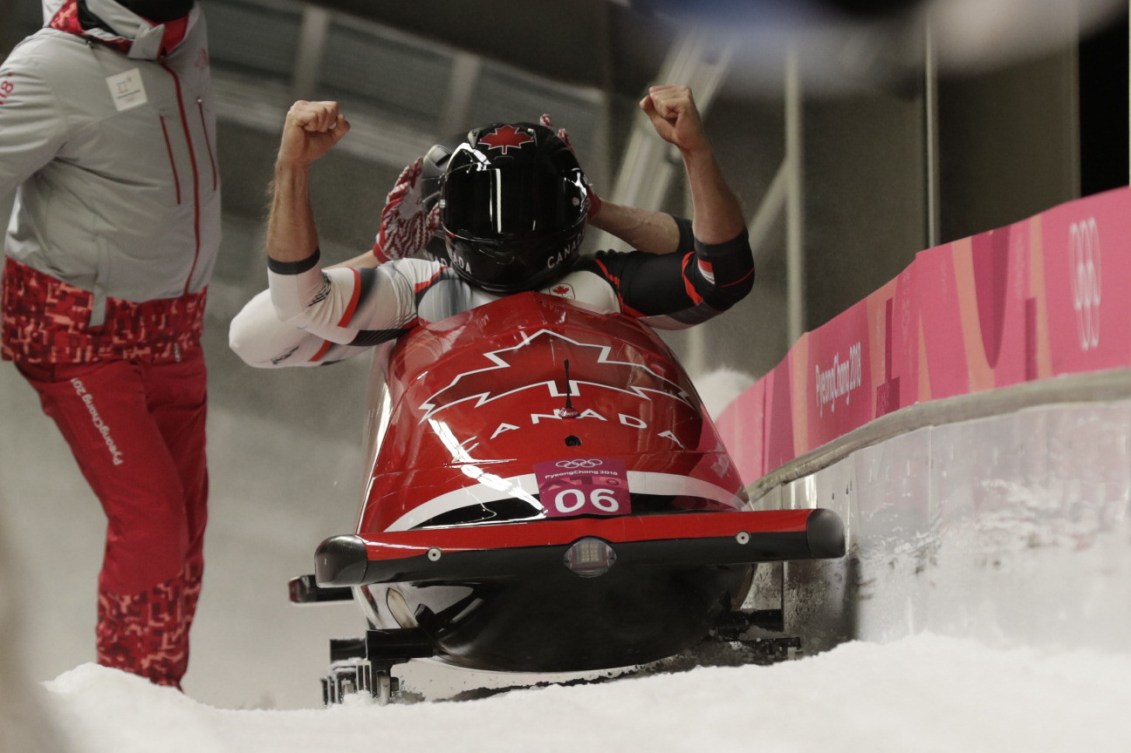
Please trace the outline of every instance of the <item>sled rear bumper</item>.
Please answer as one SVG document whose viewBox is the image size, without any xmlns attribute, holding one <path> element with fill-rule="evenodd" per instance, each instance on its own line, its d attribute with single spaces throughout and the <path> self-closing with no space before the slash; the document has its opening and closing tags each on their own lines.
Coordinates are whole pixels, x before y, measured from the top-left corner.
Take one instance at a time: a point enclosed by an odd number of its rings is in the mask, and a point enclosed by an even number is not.
<svg viewBox="0 0 1131 753">
<path fill-rule="evenodd" d="M 426 583 L 515 578 L 542 568 L 563 567 L 567 551 L 580 540 L 594 537 L 608 544 L 615 553 L 615 566 L 661 566 L 668 568 L 736 565 L 778 561 L 838 558 L 845 553 L 844 526 L 838 515 L 828 509 L 668 514 L 664 515 L 588 518 L 414 530 L 376 534 L 341 535 L 324 540 L 315 553 L 315 574 L 318 585 L 335 587 L 398 582 Z"/>
</svg>

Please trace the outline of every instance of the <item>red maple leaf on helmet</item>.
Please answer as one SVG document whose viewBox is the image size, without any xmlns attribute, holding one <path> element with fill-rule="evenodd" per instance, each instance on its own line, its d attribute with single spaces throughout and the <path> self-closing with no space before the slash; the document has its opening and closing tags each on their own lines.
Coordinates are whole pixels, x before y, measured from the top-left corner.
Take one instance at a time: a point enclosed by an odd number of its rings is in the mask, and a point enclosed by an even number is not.
<svg viewBox="0 0 1131 753">
<path fill-rule="evenodd" d="M 502 150 L 502 155 L 507 155 L 508 148 L 520 148 L 535 141 L 533 136 L 510 125 L 505 125 L 497 128 L 490 133 L 482 136 L 478 139 L 478 144 L 485 144 L 492 149 L 498 148 Z"/>
</svg>

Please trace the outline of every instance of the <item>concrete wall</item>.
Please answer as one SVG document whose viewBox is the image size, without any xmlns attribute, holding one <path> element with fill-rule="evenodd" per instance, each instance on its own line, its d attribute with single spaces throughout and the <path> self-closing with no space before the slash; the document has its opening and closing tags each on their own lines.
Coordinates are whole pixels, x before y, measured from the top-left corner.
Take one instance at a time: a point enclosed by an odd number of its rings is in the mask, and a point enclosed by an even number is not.
<svg viewBox="0 0 1131 753">
<path fill-rule="evenodd" d="M 819 506 L 837 510 L 847 523 L 849 554 L 844 561 L 787 565 L 787 629 L 804 635 L 811 651 L 849 639 L 888 642 L 920 631 L 975 639 L 994 645 L 1028 645 L 1125 651 L 1131 648 L 1131 602 L 1126 597 L 1131 571 L 1131 399 L 1094 401 L 1083 381 L 1077 401 L 1035 406 L 995 415 L 921 427 L 862 448 L 820 469 L 767 491 L 756 504 L 770 508 Z M 952 402 L 964 412 L 977 411 L 977 398 Z"/>
</svg>

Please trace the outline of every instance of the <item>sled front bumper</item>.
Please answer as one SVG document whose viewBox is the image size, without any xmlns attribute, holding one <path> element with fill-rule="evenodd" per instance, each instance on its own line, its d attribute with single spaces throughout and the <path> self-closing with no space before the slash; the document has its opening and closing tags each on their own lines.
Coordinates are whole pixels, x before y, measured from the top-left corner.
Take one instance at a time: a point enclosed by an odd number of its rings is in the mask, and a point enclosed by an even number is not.
<svg viewBox="0 0 1131 753">
<path fill-rule="evenodd" d="M 694 513 L 598 518 L 587 517 L 517 523 L 422 529 L 376 534 L 337 535 L 322 542 L 315 554 L 315 575 L 318 586 L 337 587 L 396 582 L 443 583 L 517 578 L 543 568 L 564 567 L 569 549 L 583 539 L 599 539 L 614 551 L 615 566 L 661 566 L 669 568 L 740 565 L 767 562 L 836 558 L 845 555 L 845 529 L 837 513 L 824 509 Z"/>
</svg>

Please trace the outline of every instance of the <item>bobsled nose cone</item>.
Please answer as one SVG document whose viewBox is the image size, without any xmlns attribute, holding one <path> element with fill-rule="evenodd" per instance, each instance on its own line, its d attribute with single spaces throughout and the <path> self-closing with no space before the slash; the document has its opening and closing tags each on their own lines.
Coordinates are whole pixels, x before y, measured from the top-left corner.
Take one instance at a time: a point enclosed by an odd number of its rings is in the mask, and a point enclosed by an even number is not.
<svg viewBox="0 0 1131 753">
<path fill-rule="evenodd" d="M 840 517 L 834 511 L 823 509 L 817 509 L 812 512 L 806 521 L 806 537 L 811 556 L 815 558 L 836 558 L 844 555 L 846 546 L 844 525 Z"/>
<path fill-rule="evenodd" d="M 364 583 L 368 562 L 365 542 L 358 535 L 340 535 L 324 540 L 315 553 L 315 574 L 317 583 L 322 586 L 352 586 Z"/>
</svg>

